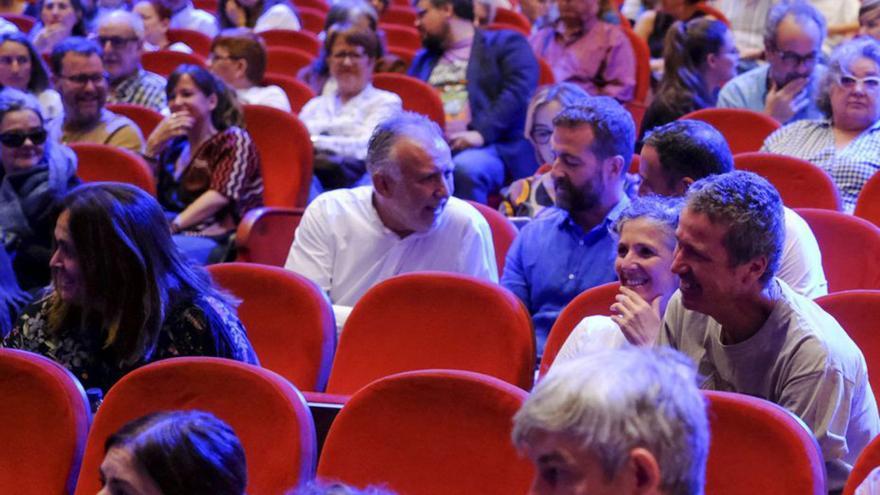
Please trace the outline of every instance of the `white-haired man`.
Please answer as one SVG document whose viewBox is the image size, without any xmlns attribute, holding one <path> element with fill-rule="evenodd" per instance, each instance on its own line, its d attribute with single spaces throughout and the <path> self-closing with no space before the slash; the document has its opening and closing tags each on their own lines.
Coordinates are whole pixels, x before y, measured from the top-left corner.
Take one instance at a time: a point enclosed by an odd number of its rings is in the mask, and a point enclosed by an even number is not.
<svg viewBox="0 0 880 495">
<path fill-rule="evenodd" d="M 144 23 L 138 15 L 128 11 L 116 10 L 103 15 L 98 22 L 98 43 L 103 49 L 102 61 L 109 78 L 110 88 L 107 103 L 126 103 L 144 106 L 161 112 L 167 105 L 165 92 L 166 80 L 158 75 L 144 70 L 141 65 L 144 39 Z"/>
</svg>

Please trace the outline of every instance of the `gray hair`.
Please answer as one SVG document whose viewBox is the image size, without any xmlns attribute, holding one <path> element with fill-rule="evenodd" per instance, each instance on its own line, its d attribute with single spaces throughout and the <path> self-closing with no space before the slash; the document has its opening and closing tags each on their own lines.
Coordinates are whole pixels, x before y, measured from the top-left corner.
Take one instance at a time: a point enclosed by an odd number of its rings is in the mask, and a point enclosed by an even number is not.
<svg viewBox="0 0 880 495">
<path fill-rule="evenodd" d="M 674 235 L 678 224 L 681 209 L 684 203 L 684 198 L 668 197 L 652 195 L 635 198 L 620 214 L 613 227 L 615 233 L 620 235 L 625 224 L 631 221 L 641 219 L 647 219 L 664 229 L 674 245 L 675 241 Z"/>
<path fill-rule="evenodd" d="M 8 86 L 0 90 L 0 123 L 6 115 L 11 112 L 25 110 L 34 112 L 40 120 L 42 128 L 47 130 L 49 134 L 47 139 L 43 145 L 43 160 L 66 160 L 76 163 L 76 157 L 70 149 L 56 141 L 57 137 L 53 135 L 50 129 L 46 129 L 46 122 L 43 115 L 41 106 L 36 97 L 30 94 Z"/>
<path fill-rule="evenodd" d="M 775 46 L 777 32 L 779 25 L 787 16 L 792 16 L 802 26 L 804 21 L 811 21 L 819 28 L 820 36 L 819 44 L 821 45 L 827 33 L 827 24 L 823 15 L 809 2 L 802 0 L 784 0 L 777 3 L 769 10 L 764 31 L 764 43 L 767 48 Z"/>
<path fill-rule="evenodd" d="M 540 107 L 552 102 L 557 102 L 563 107 L 572 106 L 582 100 L 590 98 L 590 95 L 581 87 L 573 83 L 565 82 L 541 86 L 535 93 L 532 98 L 527 109 L 526 118 L 524 127 L 525 131 L 525 137 L 529 139 L 534 120 L 534 115 Z"/>
<path fill-rule="evenodd" d="M 553 120 L 554 127 L 562 127 L 573 128 L 585 125 L 591 126 L 594 136 L 591 150 L 602 160 L 619 154 L 623 159 L 621 178 L 626 174 L 634 152 L 635 136 L 635 125 L 631 115 L 621 104 L 611 97 L 603 96 L 595 96 L 578 102 L 565 108 Z"/>
<path fill-rule="evenodd" d="M 554 366 L 537 385 L 515 416 L 512 437 L 515 444 L 521 449 L 528 444 L 533 433 L 540 432 L 563 434 L 574 440 L 588 452 L 597 456 L 607 479 L 612 479 L 623 468 L 632 449 L 642 447 L 651 452 L 659 465 L 661 489 L 668 495 L 694 495 L 703 493 L 709 442 L 709 429 L 705 401 L 698 390 L 694 365 L 686 356 L 668 347 L 648 348 L 631 346 L 623 349 L 599 351 L 582 358 Z"/>
<path fill-rule="evenodd" d="M 830 98 L 830 92 L 832 85 L 836 83 L 839 77 L 845 73 L 850 73 L 849 69 L 859 58 L 865 58 L 874 62 L 880 69 L 880 43 L 872 37 L 866 36 L 861 36 L 841 44 L 831 54 L 828 69 L 819 86 L 817 101 L 818 108 L 830 119 L 833 114 Z"/>
<path fill-rule="evenodd" d="M 440 150 L 444 150 L 451 155 L 449 148 L 438 125 L 424 115 L 416 113 L 403 111 L 398 113 L 376 126 L 369 140 L 366 161 L 367 169 L 371 175 L 379 173 L 384 173 L 399 177 L 400 170 L 396 158 L 393 153 L 395 144 L 402 138 L 418 139 L 427 144 L 432 144 Z"/>
<path fill-rule="evenodd" d="M 117 9 L 108 12 L 100 16 L 97 23 L 98 28 L 109 22 L 116 21 L 122 21 L 131 27 L 135 35 L 139 41 L 144 41 L 145 31 L 143 21 L 140 16 L 127 10 Z"/>
<path fill-rule="evenodd" d="M 712 223 L 725 225 L 729 228 L 722 242 L 729 256 L 731 266 L 739 266 L 759 256 L 767 256 L 767 268 L 759 279 L 765 287 L 778 270 L 784 241 L 784 216 L 782 200 L 774 186 L 761 176 L 748 171 L 735 171 L 707 177 L 692 184 L 686 196 L 686 208 L 695 212 L 707 215 Z"/>
</svg>

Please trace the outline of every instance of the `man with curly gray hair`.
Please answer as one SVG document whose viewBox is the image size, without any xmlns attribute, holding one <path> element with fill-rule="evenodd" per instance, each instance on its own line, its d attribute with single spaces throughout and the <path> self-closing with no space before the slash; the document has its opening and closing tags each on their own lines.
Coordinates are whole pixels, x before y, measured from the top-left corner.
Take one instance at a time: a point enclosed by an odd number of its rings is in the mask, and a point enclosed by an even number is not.
<svg viewBox="0 0 880 495">
<path fill-rule="evenodd" d="M 880 419 L 868 379 L 865 357 L 833 317 L 776 277 L 784 239 L 783 207 L 777 191 L 766 180 L 750 172 L 736 171 L 702 178 L 689 188 L 676 232 L 678 244 L 671 268 L 680 278 L 680 289 L 670 300 L 655 343 L 670 346 L 690 356 L 697 364 L 705 388 L 743 393 L 777 403 L 801 418 L 814 433 L 825 457 L 829 491 L 841 490 L 859 452 L 880 432 Z"/>
</svg>

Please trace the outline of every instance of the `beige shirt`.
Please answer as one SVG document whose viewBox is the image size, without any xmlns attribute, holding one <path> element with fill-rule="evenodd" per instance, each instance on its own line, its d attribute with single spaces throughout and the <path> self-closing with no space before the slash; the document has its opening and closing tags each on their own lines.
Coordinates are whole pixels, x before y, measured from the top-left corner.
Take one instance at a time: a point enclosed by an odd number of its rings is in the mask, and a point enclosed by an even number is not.
<svg viewBox="0 0 880 495">
<path fill-rule="evenodd" d="M 89 129 L 70 130 L 66 125 L 62 128 L 62 135 L 61 139 L 64 144 L 77 143 L 91 143 L 106 144 L 127 149 L 138 154 L 142 154 L 144 150 L 144 139 L 138 126 L 128 118 L 103 109 L 101 117 L 96 125 Z"/>
</svg>

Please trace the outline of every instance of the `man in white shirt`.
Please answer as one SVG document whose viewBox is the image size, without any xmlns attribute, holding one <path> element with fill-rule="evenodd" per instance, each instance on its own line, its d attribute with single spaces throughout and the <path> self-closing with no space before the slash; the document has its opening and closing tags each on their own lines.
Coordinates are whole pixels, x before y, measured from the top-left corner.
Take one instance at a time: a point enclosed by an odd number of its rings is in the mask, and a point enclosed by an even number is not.
<svg viewBox="0 0 880 495">
<path fill-rule="evenodd" d="M 309 205 L 298 228 L 285 267 L 311 279 L 329 294 L 340 329 L 354 304 L 372 285 L 399 274 L 429 270 L 459 273 L 497 282 L 497 270 L 489 225 L 476 209 L 461 200 L 451 197 L 453 164 L 450 151 L 437 125 L 421 115 L 403 112 L 378 125 L 368 143 L 367 166 L 374 186 L 335 190 L 321 195 Z"/>
<path fill-rule="evenodd" d="M 866 363 L 861 351 L 834 319 L 813 302 L 795 292 L 775 275 L 779 266 L 784 238 L 784 214 L 779 194 L 766 180 L 751 172 L 735 171 L 703 178 L 690 186 L 676 233 L 678 243 L 671 268 L 680 278 L 680 289 L 670 299 L 661 328 L 644 328 L 644 343 L 668 345 L 692 357 L 704 379 L 701 388 L 742 393 L 772 401 L 798 416 L 814 434 L 826 461 L 827 487 L 830 492 L 841 490 L 859 453 L 880 431 L 880 418 L 868 379 Z"/>
<path fill-rule="evenodd" d="M 726 140 L 714 127 L 701 121 L 679 120 L 654 129 L 648 136 L 642 148 L 639 172 L 641 178 L 640 195 L 657 194 L 664 196 L 684 196 L 692 183 L 709 175 L 730 172 L 733 168 L 733 158 Z M 812 299 L 827 294 L 827 283 L 821 261 L 821 253 L 816 239 L 808 225 L 797 213 L 788 208 L 784 208 L 785 241 L 779 268 L 776 275 L 797 292 Z"/>
<path fill-rule="evenodd" d="M 173 29 L 188 29 L 201 32 L 212 38 L 217 34 L 218 30 L 217 23 L 214 15 L 203 10 L 194 8 L 191 0 L 160 0 L 161 3 L 172 12 L 172 15 L 169 27 Z"/>
</svg>

